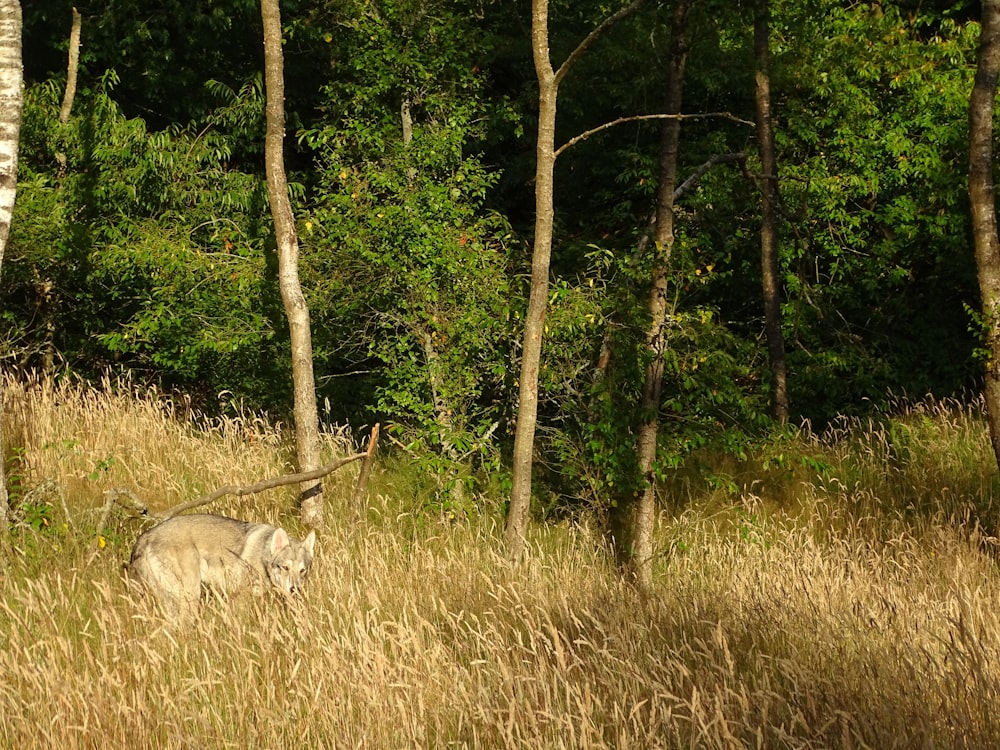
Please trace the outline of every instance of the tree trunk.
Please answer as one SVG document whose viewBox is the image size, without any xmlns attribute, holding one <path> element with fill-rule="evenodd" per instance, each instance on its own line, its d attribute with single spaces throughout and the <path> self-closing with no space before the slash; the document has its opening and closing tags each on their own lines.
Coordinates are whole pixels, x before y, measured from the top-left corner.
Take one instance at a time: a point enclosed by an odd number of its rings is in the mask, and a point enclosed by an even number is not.
<svg viewBox="0 0 1000 750">
<path fill-rule="evenodd" d="M 985 396 L 993 451 L 1000 468 L 1000 243 L 997 226 L 992 150 L 994 109 L 1000 63 L 1000 0 L 983 0 L 978 66 L 970 99 L 969 118 L 969 191 L 972 225 L 988 357 L 985 376 Z"/>
<path fill-rule="evenodd" d="M 69 42 L 67 76 L 67 80 L 59 117 L 59 121 L 63 123 L 69 123 L 76 91 L 79 62 L 79 53 L 81 38 L 82 17 L 75 7 L 72 10 L 72 22 Z"/>
<path fill-rule="evenodd" d="M 548 0 L 532 0 L 532 46 L 534 63 L 539 86 L 539 106 L 535 186 L 536 209 L 531 281 L 524 333 L 513 461 L 512 491 L 505 524 L 504 541 L 509 556 L 516 560 L 522 555 L 529 517 L 534 439 L 537 420 L 538 380 L 548 294 L 554 206 L 553 199 L 554 168 L 557 155 L 555 143 L 556 104 L 559 84 L 578 59 L 607 29 L 639 8 L 644 0 L 635 0 L 628 6 L 609 16 L 578 45 L 557 70 L 552 68 L 548 37 Z"/>
<path fill-rule="evenodd" d="M 664 367 L 664 356 L 668 343 L 667 326 L 669 265 L 674 242 L 674 199 L 679 149 L 680 119 L 665 119 L 662 128 L 656 215 L 655 252 L 648 306 L 650 318 L 645 345 L 647 358 L 639 414 L 640 423 L 637 436 L 637 459 L 642 482 L 638 496 L 621 498 L 612 513 L 612 531 L 617 559 L 624 571 L 640 585 L 648 585 L 652 579 L 653 533 L 655 518 L 655 474 L 660 400 Z M 679 0 L 674 5 L 668 61 L 665 104 L 665 114 L 681 114 L 684 71 L 688 49 L 687 18 L 691 0 Z"/>
<path fill-rule="evenodd" d="M 19 0 L 0 0 L 0 263 L 1 267 L 11 223 L 16 191 L 19 136 L 23 98 L 22 85 L 23 78 L 21 38 L 22 15 Z M 0 372 L 0 537 L 5 545 L 8 520 L 8 497 L 4 465 L 3 437 L 4 409 L 4 375 Z"/>
<path fill-rule="evenodd" d="M 558 82 L 549 57 L 547 16 L 548 0 L 532 0 L 532 40 L 534 63 L 539 85 L 539 114 L 536 147 L 535 199 L 536 209 L 530 294 L 525 324 L 519 386 L 518 414 L 513 455 L 513 475 L 511 495 L 504 532 L 504 540 L 509 556 L 516 560 L 522 554 L 529 516 L 534 438 L 537 420 L 538 378 L 548 293 L 553 221 L 553 191 L 555 156 L 555 129 Z"/>
<path fill-rule="evenodd" d="M 771 372 L 771 404 L 772 416 L 783 425 L 787 422 L 789 410 L 787 387 L 787 372 L 780 306 L 780 288 L 778 264 L 777 206 L 778 198 L 778 176 L 772 124 L 769 69 L 769 37 L 770 15 L 769 0 L 758 0 L 755 12 L 754 32 L 757 130 L 762 171 L 761 182 L 761 252 L 763 296 L 765 319 L 765 329 Z"/>
<path fill-rule="evenodd" d="M 401 102 L 400 111 L 402 134 L 402 138 L 404 146 L 409 147 L 412 141 L 413 137 L 412 100 L 408 95 L 404 95 Z"/>
<path fill-rule="evenodd" d="M 320 467 L 318 420 L 313 366 L 309 310 L 302 291 L 298 274 L 298 245 L 294 219 L 289 198 L 283 158 L 284 126 L 284 89 L 279 0 L 261 0 L 265 59 L 266 121 L 265 162 L 268 189 L 277 242 L 279 285 L 289 325 L 291 346 L 296 448 L 299 472 L 307 472 Z M 301 519 L 307 526 L 318 527 L 324 524 L 324 512 L 321 482 L 312 481 L 301 484 Z"/>
</svg>

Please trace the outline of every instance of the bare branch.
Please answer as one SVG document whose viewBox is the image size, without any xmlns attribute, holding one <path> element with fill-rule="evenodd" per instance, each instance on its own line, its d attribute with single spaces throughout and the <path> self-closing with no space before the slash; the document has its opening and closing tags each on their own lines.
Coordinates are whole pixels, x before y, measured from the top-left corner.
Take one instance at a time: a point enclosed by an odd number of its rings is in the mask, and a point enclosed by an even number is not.
<svg viewBox="0 0 1000 750">
<path fill-rule="evenodd" d="M 743 163 L 746 158 L 745 152 L 735 152 L 737 153 L 722 154 L 713 156 L 701 165 L 679 186 L 675 190 L 673 194 L 674 201 L 678 200 L 689 190 L 714 166 L 718 164 L 738 162 Z"/>
<path fill-rule="evenodd" d="M 658 114 L 638 115 L 622 117 L 584 132 L 572 138 L 554 152 L 557 158 L 564 151 L 581 141 L 586 139 L 595 134 L 616 126 L 633 122 L 655 120 L 682 120 L 716 118 L 726 119 L 736 123 L 753 127 L 755 123 L 736 116 L 728 112 L 713 112 L 709 113 L 679 114 Z"/>
<path fill-rule="evenodd" d="M 368 446 L 358 479 L 354 494 L 352 499 L 351 506 L 356 517 L 361 514 L 361 504 L 365 497 L 368 481 L 371 469 L 377 449 L 380 428 L 380 424 L 376 423 L 373 428 L 370 436 Z"/>
<path fill-rule="evenodd" d="M 367 453 L 359 453 L 350 456 L 337 459 L 323 466 L 313 470 L 291 475 L 286 475 L 261 481 L 249 486 L 241 486 L 229 485 L 222 487 L 207 495 L 181 504 L 162 512 L 151 514 L 154 518 L 164 521 L 184 511 L 208 504 L 226 495 L 244 496 L 287 485 L 311 481 L 321 478 L 347 464 L 366 458 Z"/>
<path fill-rule="evenodd" d="M 692 188 L 709 169 L 718 164 L 735 162 L 740 164 L 745 176 L 748 174 L 746 168 L 746 156 L 744 152 L 715 155 L 701 165 L 679 186 L 673 191 L 673 199 L 676 203 L 686 192 Z M 635 257 L 641 256 L 645 251 L 656 225 L 656 218 L 655 214 L 649 217 L 646 227 L 638 241 Z"/>
<path fill-rule="evenodd" d="M 634 0 L 631 4 L 608 17 L 584 39 L 561 65 L 555 74 L 555 80 L 556 86 L 563 79 L 573 65 L 593 43 L 597 41 L 607 30 L 611 26 L 639 9 L 645 0 Z"/>
</svg>

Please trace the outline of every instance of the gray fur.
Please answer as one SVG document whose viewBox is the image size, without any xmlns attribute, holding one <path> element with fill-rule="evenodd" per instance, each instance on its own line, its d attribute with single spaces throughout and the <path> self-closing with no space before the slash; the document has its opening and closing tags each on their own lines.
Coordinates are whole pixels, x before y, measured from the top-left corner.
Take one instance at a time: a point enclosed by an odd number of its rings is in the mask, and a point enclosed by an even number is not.
<svg viewBox="0 0 1000 750">
<path fill-rule="evenodd" d="M 128 568 L 130 578 L 139 581 L 156 597 L 167 616 L 173 619 L 188 619 L 196 614 L 203 587 L 225 595 L 249 587 L 262 594 L 262 584 L 267 581 L 283 595 L 299 593 L 311 567 L 315 545 L 315 531 L 311 531 L 303 542 L 292 538 L 282 529 L 265 524 L 250 523 L 218 515 L 197 514 L 173 517 L 143 533 L 136 541 Z"/>
</svg>

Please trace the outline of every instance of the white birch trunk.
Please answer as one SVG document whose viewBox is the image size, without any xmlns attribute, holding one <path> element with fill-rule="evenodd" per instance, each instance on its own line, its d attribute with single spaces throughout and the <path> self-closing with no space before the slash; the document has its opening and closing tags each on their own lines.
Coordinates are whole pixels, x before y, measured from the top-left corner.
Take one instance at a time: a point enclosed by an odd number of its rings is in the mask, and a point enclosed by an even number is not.
<svg viewBox="0 0 1000 750">
<path fill-rule="evenodd" d="M 22 17 L 19 0 L 0 0 L 0 267 L 2 262 L 12 219 L 16 190 L 19 137 L 23 97 L 22 92 L 23 76 L 21 38 Z M 8 498 L 4 465 L 6 455 L 3 451 L 3 376 L 0 372 L 0 535 L 5 541 L 8 515 Z"/>
</svg>

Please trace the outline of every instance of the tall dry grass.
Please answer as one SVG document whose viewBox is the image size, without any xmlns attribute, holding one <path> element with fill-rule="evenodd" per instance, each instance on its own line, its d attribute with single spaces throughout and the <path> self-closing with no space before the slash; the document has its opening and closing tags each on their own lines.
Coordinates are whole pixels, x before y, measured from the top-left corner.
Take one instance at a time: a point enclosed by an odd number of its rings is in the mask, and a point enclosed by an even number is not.
<svg viewBox="0 0 1000 750">
<path fill-rule="evenodd" d="M 121 585 L 120 568 L 139 526 L 119 518 L 121 542 L 100 549 L 86 529 L 87 508 L 99 503 L 104 483 L 135 481 L 134 490 L 168 504 L 245 472 L 248 481 L 284 468 L 288 447 L 280 428 L 253 420 L 204 425 L 177 422 L 159 399 L 150 395 L 39 387 L 24 393 L 27 486 L 47 476 L 64 483 L 72 523 L 38 532 L 20 528 L 13 539 L 24 540 L 4 570 L 0 603 L 0 745 L 12 747 L 280 748 L 540 747 L 549 748 L 988 748 L 1000 746 L 997 606 L 1000 583 L 987 532 L 959 513 L 956 485 L 964 450 L 943 424 L 907 433 L 907 455 L 862 447 L 887 440 L 878 426 L 845 425 L 843 435 L 801 436 L 796 448 L 811 461 L 793 464 L 796 503 L 763 494 L 773 481 L 748 481 L 726 510 L 712 497 L 662 520 L 657 536 L 663 551 L 652 590 L 640 594 L 619 582 L 608 567 L 599 537 L 582 524 L 534 528 L 527 562 L 511 568 L 498 553 L 497 519 L 455 523 L 422 514 L 422 502 L 385 491 L 373 496 L 366 523 L 339 524 L 351 477 L 327 490 L 334 523 L 324 532 L 306 600 L 291 609 L 271 598 L 208 605 L 196 628 L 172 630 Z M 930 421 L 967 422 L 971 442 L 983 441 L 982 425 L 959 405 L 937 405 Z M 289 496 L 231 509 L 246 517 L 281 517 Z M 937 476 L 949 484 L 926 487 L 925 505 L 917 508 L 903 489 Z M 92 480 L 91 464 L 110 455 L 122 460 Z M 929 450 L 940 467 L 907 465 Z M 67 439 L 75 449 L 57 456 L 47 445 Z M 824 467 L 810 480 L 801 466 Z M 902 475 L 886 480 L 878 466 Z M 403 478 L 381 477 L 383 489 Z"/>
</svg>

